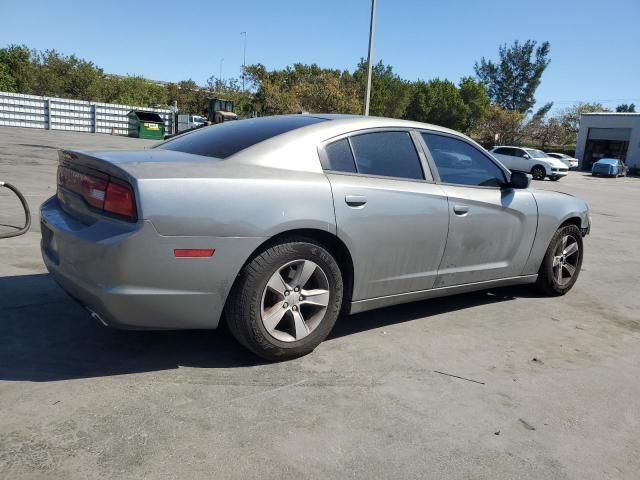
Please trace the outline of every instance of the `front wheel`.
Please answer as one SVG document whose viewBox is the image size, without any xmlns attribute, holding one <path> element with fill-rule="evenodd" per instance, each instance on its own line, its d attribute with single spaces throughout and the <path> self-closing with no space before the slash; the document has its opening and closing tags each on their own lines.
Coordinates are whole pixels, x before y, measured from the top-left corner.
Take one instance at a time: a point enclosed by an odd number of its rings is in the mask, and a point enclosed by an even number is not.
<svg viewBox="0 0 640 480">
<path fill-rule="evenodd" d="M 531 171 L 532 176 L 534 180 L 544 180 L 546 173 L 544 167 L 540 166 L 535 166 Z"/>
<path fill-rule="evenodd" d="M 332 254 L 321 245 L 312 240 L 301 238 L 292 238 L 269 247 L 250 261 L 241 272 L 227 304 L 226 318 L 231 333 L 241 344 L 257 355 L 268 360 L 283 360 L 299 357 L 311 352 L 328 336 L 336 321 L 341 309 L 343 293 L 343 282 L 340 269 Z"/>
<path fill-rule="evenodd" d="M 581 230 L 576 225 L 567 225 L 558 229 L 552 238 L 539 271 L 536 286 L 549 296 L 558 296 L 566 294 L 574 285 L 580 272 L 583 258 L 583 244 Z"/>
</svg>

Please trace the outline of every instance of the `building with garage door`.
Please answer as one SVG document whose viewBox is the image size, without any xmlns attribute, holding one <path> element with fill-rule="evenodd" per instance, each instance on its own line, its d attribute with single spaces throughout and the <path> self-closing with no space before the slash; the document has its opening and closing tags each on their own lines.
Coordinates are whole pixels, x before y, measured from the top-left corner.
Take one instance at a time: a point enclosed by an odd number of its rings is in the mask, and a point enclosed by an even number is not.
<svg viewBox="0 0 640 480">
<path fill-rule="evenodd" d="M 576 156 L 580 161 L 580 168 L 584 170 L 590 170 L 593 163 L 602 158 L 615 158 L 623 160 L 630 168 L 640 169 L 640 113 L 586 113 L 581 115 L 579 131 L 576 146 Z"/>
</svg>

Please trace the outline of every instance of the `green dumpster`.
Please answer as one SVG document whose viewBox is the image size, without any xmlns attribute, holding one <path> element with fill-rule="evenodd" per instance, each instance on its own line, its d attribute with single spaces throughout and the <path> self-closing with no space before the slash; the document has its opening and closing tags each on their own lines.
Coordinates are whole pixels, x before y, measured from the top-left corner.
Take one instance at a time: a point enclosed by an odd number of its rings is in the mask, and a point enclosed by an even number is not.
<svg viewBox="0 0 640 480">
<path fill-rule="evenodd" d="M 160 116 L 160 115 L 154 112 L 140 111 L 133 110 L 128 113 L 128 136 L 132 137 L 148 139 L 158 139 L 162 140 L 164 138 L 165 128 L 164 120 Z"/>
</svg>

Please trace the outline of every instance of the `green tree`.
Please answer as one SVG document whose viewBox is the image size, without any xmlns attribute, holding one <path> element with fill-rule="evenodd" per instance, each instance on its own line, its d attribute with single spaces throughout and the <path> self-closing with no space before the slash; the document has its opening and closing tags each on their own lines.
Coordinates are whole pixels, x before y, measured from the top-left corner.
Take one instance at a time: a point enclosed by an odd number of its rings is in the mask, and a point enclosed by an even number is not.
<svg viewBox="0 0 640 480">
<path fill-rule="evenodd" d="M 447 80 L 434 79 L 428 82 L 418 81 L 413 84 L 413 92 L 406 110 L 406 118 L 413 120 L 434 124 L 461 131 L 467 124 L 469 116 L 469 110 L 458 90 L 454 84 Z"/>
<path fill-rule="evenodd" d="M 295 64 L 282 70 L 268 71 L 262 64 L 246 66 L 247 77 L 256 91 L 254 108 L 264 114 L 278 114 L 305 111 L 335 113 L 358 113 L 362 110 L 358 97 L 358 85 L 349 72 L 322 68 L 316 65 Z"/>
<path fill-rule="evenodd" d="M 561 119 L 557 117 L 546 118 L 545 117 L 532 119 L 524 128 L 524 132 L 528 139 L 530 139 L 533 144 L 544 150 L 550 145 L 564 144 L 566 139 L 565 131 L 562 126 Z"/>
<path fill-rule="evenodd" d="M 535 145 L 544 150 L 548 145 L 562 143 L 564 130 L 561 121 L 559 117 L 547 117 L 553 106 L 553 102 L 548 102 L 539 108 L 523 126 L 523 134 L 530 143 Z"/>
<path fill-rule="evenodd" d="M 8 67 L 4 64 L 0 63 L 0 91 L 9 92 L 16 92 L 16 81 Z"/>
<path fill-rule="evenodd" d="M 538 47 L 536 41 L 528 40 L 521 44 L 517 40 L 509 48 L 505 43 L 499 47 L 499 60 L 495 62 L 483 58 L 474 65 L 476 74 L 486 87 L 488 95 L 491 101 L 505 109 L 523 113 L 529 112 L 535 103 L 534 93 L 540 84 L 542 75 L 549 63 L 550 42 L 544 42 Z"/>
<path fill-rule="evenodd" d="M 520 112 L 504 109 L 496 105 L 491 105 L 482 119 L 475 127 L 471 134 L 472 137 L 476 139 L 485 147 L 489 147 L 498 144 L 516 145 L 520 144 L 524 135 L 523 123 L 524 119 L 524 115 Z"/>
<path fill-rule="evenodd" d="M 207 100 L 214 98 L 219 98 L 233 101 L 235 106 L 235 112 L 241 117 L 248 117 L 252 115 L 255 110 L 253 94 L 247 90 L 243 90 L 239 79 L 235 78 L 231 78 L 222 80 L 212 75 L 207 81 L 205 89 Z"/>
<path fill-rule="evenodd" d="M 634 103 L 630 103 L 632 104 L 622 104 L 617 106 L 616 108 L 616 112 L 623 112 L 634 113 L 636 112 Z"/>
<path fill-rule="evenodd" d="M 412 95 L 412 88 L 411 84 L 394 73 L 391 65 L 384 65 L 381 60 L 372 68 L 372 85 L 370 105 L 370 113 L 371 115 L 395 118 L 402 118 L 404 117 Z M 367 63 L 365 59 L 361 59 L 353 75 L 354 80 L 358 83 L 358 99 L 364 99 L 367 75 Z"/>
<path fill-rule="evenodd" d="M 24 45 L 9 45 L 8 47 L 0 49 L 0 67 L 4 73 L 6 85 L 13 85 L 14 91 L 21 93 L 31 93 L 31 86 L 33 78 L 34 68 L 32 60 L 32 52 Z M 9 75 L 13 81 L 6 79 Z"/>
<path fill-rule="evenodd" d="M 120 77 L 113 76 L 105 78 L 102 96 L 105 102 L 137 106 L 144 106 L 148 107 L 165 106 L 167 103 L 167 91 L 164 86 L 152 83 L 140 76 L 132 76 Z"/>
<path fill-rule="evenodd" d="M 171 106 L 176 103 L 180 111 L 196 114 L 205 114 L 208 102 L 206 89 L 198 86 L 192 79 L 189 79 L 174 83 L 169 84 L 166 89 L 168 102 Z"/>
<path fill-rule="evenodd" d="M 610 111 L 600 103 L 581 102 L 567 108 L 560 113 L 560 119 L 562 126 L 565 131 L 566 143 L 571 143 L 575 142 L 579 128 L 580 116 L 584 113 L 589 113 L 606 112 Z"/>
<path fill-rule="evenodd" d="M 91 62 L 78 58 L 74 55 L 66 56 L 54 50 L 48 50 L 33 55 L 34 73 L 30 92 L 37 95 L 52 96 L 85 100 L 98 100 L 102 91 L 105 76 L 103 71 Z"/>
<path fill-rule="evenodd" d="M 490 105 L 486 90 L 483 84 L 470 77 L 463 77 L 459 83 L 459 89 L 460 95 L 468 110 L 467 118 L 463 126 L 463 131 L 467 132 L 472 130 L 484 117 Z"/>
</svg>

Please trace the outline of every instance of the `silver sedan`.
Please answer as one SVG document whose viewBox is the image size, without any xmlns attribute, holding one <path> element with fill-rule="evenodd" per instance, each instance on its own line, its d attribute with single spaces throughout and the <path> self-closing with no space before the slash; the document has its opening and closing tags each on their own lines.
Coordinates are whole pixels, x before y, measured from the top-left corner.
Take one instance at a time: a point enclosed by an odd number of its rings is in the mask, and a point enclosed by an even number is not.
<svg viewBox="0 0 640 480">
<path fill-rule="evenodd" d="M 340 314 L 348 314 L 401 303 L 507 285 L 535 284 L 548 295 L 562 295 L 571 289 L 578 277 L 583 257 L 583 238 L 591 229 L 587 204 L 567 194 L 529 189 L 529 176 L 508 170 L 479 145 L 457 132 L 426 124 L 383 118 L 328 115 L 289 115 L 229 122 L 178 136 L 150 150 L 127 152 L 60 152 L 56 194 L 41 206 L 43 259 L 53 278 L 105 325 L 136 329 L 207 329 L 226 321 L 236 340 L 256 354 L 271 360 L 291 358 L 311 352 L 330 332 Z"/>
</svg>

